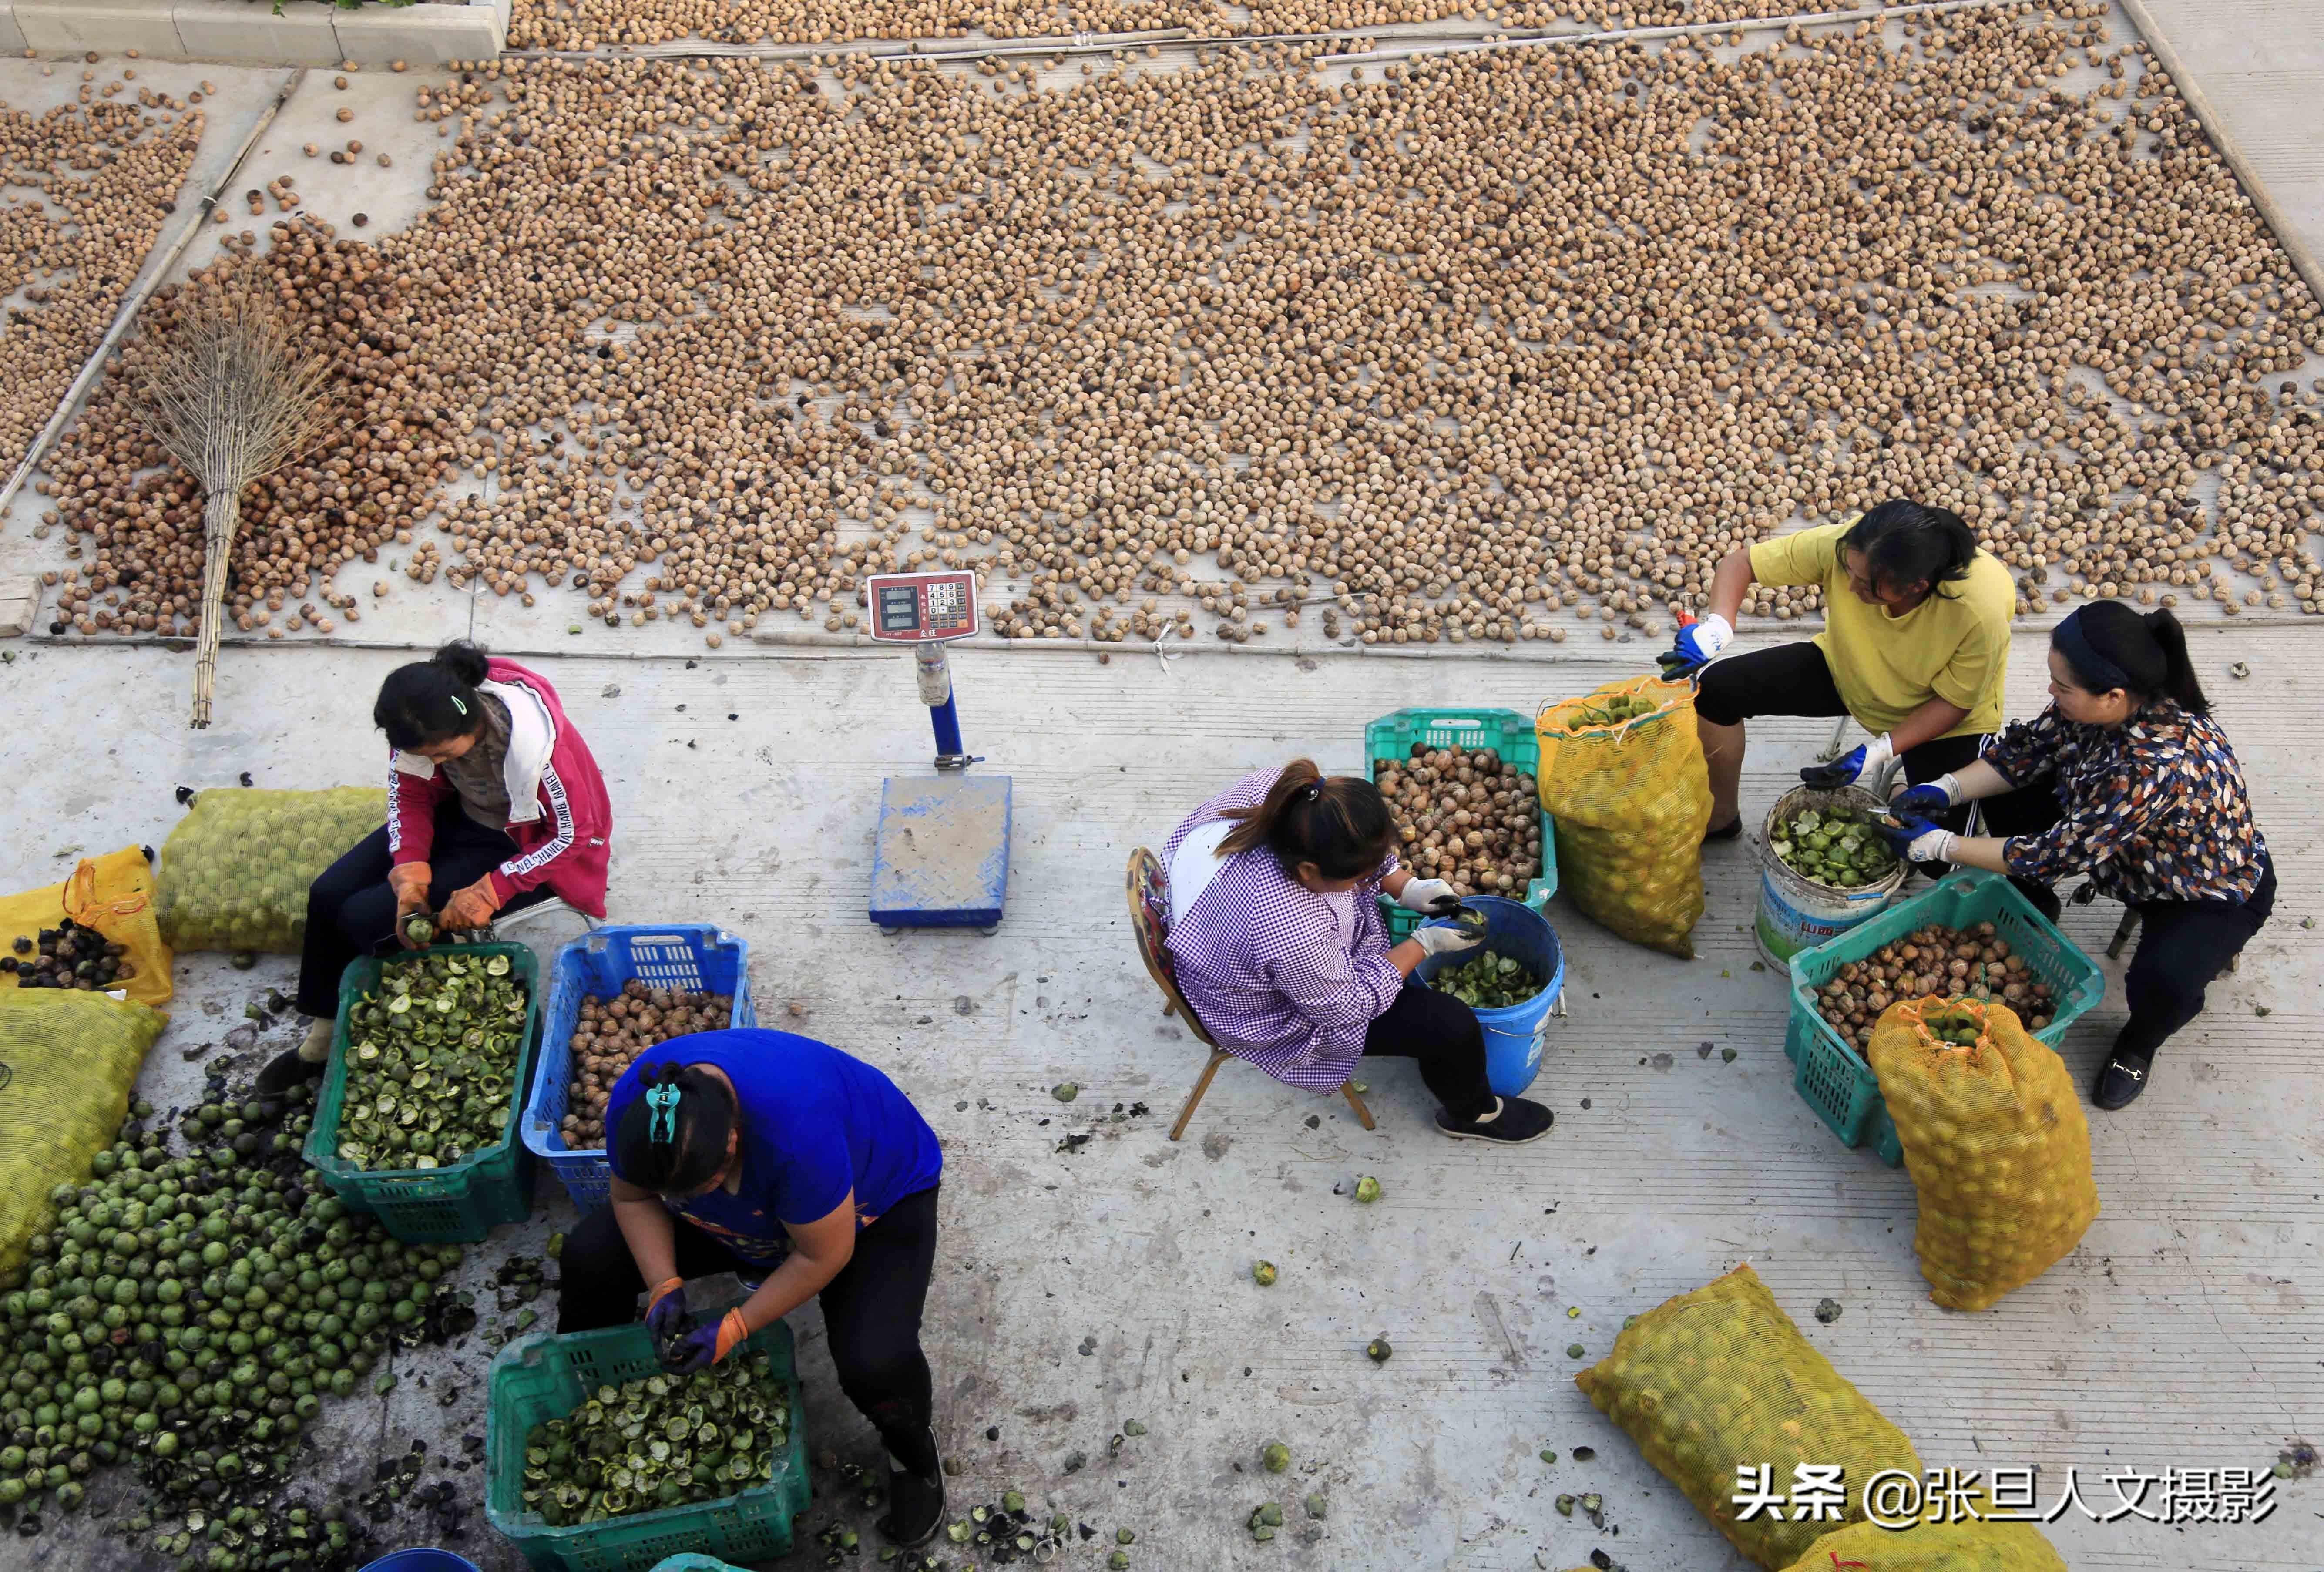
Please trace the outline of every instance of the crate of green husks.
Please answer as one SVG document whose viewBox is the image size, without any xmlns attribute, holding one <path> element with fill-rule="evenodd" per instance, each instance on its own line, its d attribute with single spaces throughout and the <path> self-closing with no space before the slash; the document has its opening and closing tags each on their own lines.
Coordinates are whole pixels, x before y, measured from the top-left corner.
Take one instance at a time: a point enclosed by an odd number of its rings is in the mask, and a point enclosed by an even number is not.
<svg viewBox="0 0 2324 1572">
<path fill-rule="evenodd" d="M 334 1048 L 304 1155 L 337 1196 L 352 1207 L 375 1214 L 392 1234 L 407 1242 L 479 1241 L 497 1224 L 523 1221 L 530 1214 L 534 1158 L 517 1137 L 518 1114 L 537 1047 L 539 1012 L 536 961 L 522 945 L 442 946 L 387 960 L 361 957 L 343 973 Z"/>
<path fill-rule="evenodd" d="M 640 1322 L 578 1334 L 521 1337 L 495 1357 L 489 1376 L 486 1515 L 494 1529 L 542 1572 L 641 1572 L 674 1555 L 695 1554 L 751 1563 L 783 1555 L 792 1547 L 792 1519 L 808 1507 L 806 1443 L 790 1332 L 780 1320 L 755 1334 L 724 1361 L 692 1376 L 671 1375 L 658 1363 L 650 1331 Z"/>
<path fill-rule="evenodd" d="M 378 787 L 346 787 L 318 791 L 279 791 L 224 788 L 201 791 L 163 845 L 156 892 L 156 918 L 162 939 L 175 950 L 298 952 L 303 939 L 309 885 L 337 859 L 385 821 L 385 791 Z"/>
<path fill-rule="evenodd" d="M 2022 958 L 2024 975 L 2044 990 L 2050 1014 L 2033 1036 L 2055 1050 L 2070 1024 L 2104 998 L 2104 976 L 2091 960 L 2037 912 L 2005 877 L 1971 870 L 1957 870 L 1918 896 L 1893 905 L 1829 941 L 1791 957 L 1792 1003 L 1784 1051 L 1794 1066 L 1794 1089 L 1845 1145 L 1870 1145 L 1882 1161 L 1894 1168 L 1904 1161 L 1901 1143 L 1867 1058 L 1844 1040 L 1819 1009 L 1820 991 L 1849 967 L 1932 925 L 1960 932 L 1992 924 L 1992 938 L 2007 946 L 2012 966 Z"/>
</svg>

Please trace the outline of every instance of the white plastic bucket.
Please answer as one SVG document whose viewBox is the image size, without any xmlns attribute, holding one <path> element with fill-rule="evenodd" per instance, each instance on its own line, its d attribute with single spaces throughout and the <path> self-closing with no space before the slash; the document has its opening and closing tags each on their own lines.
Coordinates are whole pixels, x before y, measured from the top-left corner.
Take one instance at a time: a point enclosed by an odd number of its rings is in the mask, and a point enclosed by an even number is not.
<svg viewBox="0 0 2324 1572">
<path fill-rule="evenodd" d="M 1787 975 L 1793 955 L 1822 944 L 1884 911 L 1901 890 L 1909 870 L 1903 860 L 1877 883 L 1848 890 L 1812 881 L 1783 863 L 1771 850 L 1775 822 L 1805 809 L 1846 808 L 1867 813 L 1883 812 L 1885 806 L 1873 793 L 1853 786 L 1828 791 L 1800 786 L 1778 798 L 1763 822 L 1759 846 L 1762 871 L 1760 899 L 1754 928 L 1757 947 L 1769 964 Z"/>
</svg>

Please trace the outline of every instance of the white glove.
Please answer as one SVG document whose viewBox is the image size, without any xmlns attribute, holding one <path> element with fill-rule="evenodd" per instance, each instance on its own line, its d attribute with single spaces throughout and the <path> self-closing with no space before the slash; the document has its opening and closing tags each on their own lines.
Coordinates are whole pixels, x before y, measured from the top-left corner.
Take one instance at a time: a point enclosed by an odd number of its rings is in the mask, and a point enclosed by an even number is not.
<svg viewBox="0 0 2324 1572">
<path fill-rule="evenodd" d="M 1447 913 L 1458 902 L 1458 895 L 1448 881 L 1416 877 L 1408 880 L 1395 900 L 1402 907 L 1412 911 L 1433 914 Z"/>
<path fill-rule="evenodd" d="M 1880 778 L 1895 757 L 1888 735 L 1883 734 L 1831 763 L 1812 765 L 1799 772 L 1803 783 L 1815 790 L 1835 791 L 1850 785 L 1871 791 L 1877 790 Z"/>
<path fill-rule="evenodd" d="M 1483 942 L 1484 933 L 1474 929 L 1466 930 L 1455 924 L 1441 923 L 1423 926 L 1416 929 L 1410 937 L 1431 957 L 1463 951 L 1475 948 Z"/>
<path fill-rule="evenodd" d="M 1912 839 L 1905 851 L 1912 861 L 1922 864 L 1951 862 L 1959 838 L 1953 832 L 1940 828 L 1932 828 Z"/>
</svg>

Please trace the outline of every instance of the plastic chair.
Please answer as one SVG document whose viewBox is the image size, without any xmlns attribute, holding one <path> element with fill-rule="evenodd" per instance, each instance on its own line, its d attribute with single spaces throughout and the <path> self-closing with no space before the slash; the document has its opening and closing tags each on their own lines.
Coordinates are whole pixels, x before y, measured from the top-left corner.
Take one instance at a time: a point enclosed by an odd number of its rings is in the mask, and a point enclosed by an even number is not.
<svg viewBox="0 0 2324 1572">
<path fill-rule="evenodd" d="M 1133 929 L 1145 966 L 1165 996 L 1164 1014 L 1179 1016 L 1195 1038 L 1212 1050 L 1210 1059 L 1169 1133 L 1169 1140 L 1178 1142 L 1221 1066 L 1233 1056 L 1219 1046 L 1190 1007 L 1176 983 L 1170 957 L 1165 945 L 1167 928 L 1167 874 L 1157 856 L 1149 848 L 1139 847 L 1130 854 L 1126 871 L 1126 891 Z M 1366 1131 L 1376 1130 L 1376 1123 L 1352 1085 L 1344 1082 L 1341 1091 Z"/>
</svg>

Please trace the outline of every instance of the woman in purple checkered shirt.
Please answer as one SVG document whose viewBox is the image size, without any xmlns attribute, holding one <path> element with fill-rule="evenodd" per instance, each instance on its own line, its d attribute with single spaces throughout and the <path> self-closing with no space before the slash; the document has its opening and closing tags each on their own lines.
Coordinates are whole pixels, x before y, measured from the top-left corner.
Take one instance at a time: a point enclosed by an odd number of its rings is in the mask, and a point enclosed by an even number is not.
<svg viewBox="0 0 2324 1572">
<path fill-rule="evenodd" d="M 1482 1030 L 1468 1004 L 1409 980 L 1425 957 L 1468 948 L 1481 941 L 1449 926 L 1427 925 L 1390 947 L 1372 898 L 1380 892 L 1416 912 L 1449 911 L 1457 901 L 1449 883 L 1414 877 L 1397 862 L 1393 815 L 1373 783 L 1358 778 L 1323 778 L 1311 761 L 1298 760 L 1277 773 L 1253 773 L 1206 802 L 1179 826 L 1166 846 L 1171 918 L 1167 942 L 1185 1001 L 1221 1047 L 1292 1086 L 1320 1092 L 1338 1091 L 1364 1056 L 1410 1057 L 1442 1106 L 1435 1122 L 1446 1135 L 1518 1145 L 1547 1133 L 1554 1115 L 1538 1103 L 1494 1096 L 1488 1082 Z"/>
</svg>

